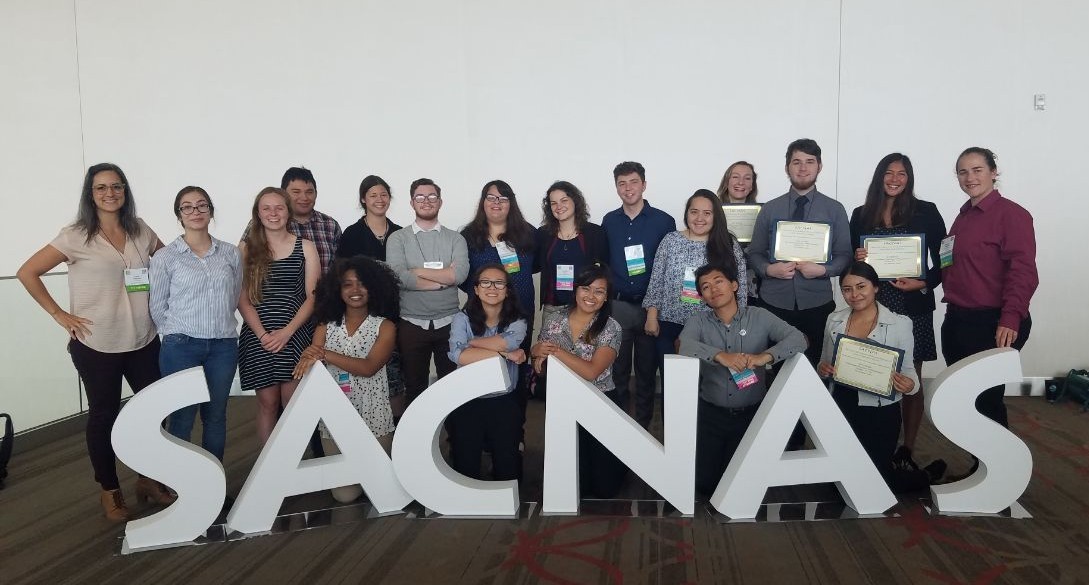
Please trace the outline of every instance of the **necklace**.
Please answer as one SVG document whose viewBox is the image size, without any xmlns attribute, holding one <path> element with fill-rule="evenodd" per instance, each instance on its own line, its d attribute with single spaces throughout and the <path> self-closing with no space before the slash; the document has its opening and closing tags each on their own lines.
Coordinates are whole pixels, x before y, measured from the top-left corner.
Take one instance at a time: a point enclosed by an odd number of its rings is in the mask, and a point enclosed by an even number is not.
<svg viewBox="0 0 1089 585">
<path fill-rule="evenodd" d="M 876 308 L 873 314 L 863 331 L 864 333 L 859 337 L 868 337 L 875 327 L 877 321 L 878 315 Z M 848 317 L 846 328 L 846 332 L 849 333 L 852 329 L 851 324 L 857 313 L 853 312 Z M 856 325 L 857 321 L 855 321 Z"/>
</svg>

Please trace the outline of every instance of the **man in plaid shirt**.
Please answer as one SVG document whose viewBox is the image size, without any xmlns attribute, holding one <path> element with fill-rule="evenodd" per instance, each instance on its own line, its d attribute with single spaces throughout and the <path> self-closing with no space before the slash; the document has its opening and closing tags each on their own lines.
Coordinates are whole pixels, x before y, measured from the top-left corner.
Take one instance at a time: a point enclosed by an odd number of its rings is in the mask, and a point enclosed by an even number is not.
<svg viewBox="0 0 1089 585">
<path fill-rule="evenodd" d="M 317 195 L 316 182 L 311 171 L 303 167 L 291 167 L 284 173 L 280 187 L 286 190 L 291 200 L 292 216 L 290 227 L 295 234 L 314 243 L 319 253 L 322 274 L 326 273 L 335 257 L 335 253 L 342 233 L 341 227 L 335 219 L 314 209 Z"/>
</svg>

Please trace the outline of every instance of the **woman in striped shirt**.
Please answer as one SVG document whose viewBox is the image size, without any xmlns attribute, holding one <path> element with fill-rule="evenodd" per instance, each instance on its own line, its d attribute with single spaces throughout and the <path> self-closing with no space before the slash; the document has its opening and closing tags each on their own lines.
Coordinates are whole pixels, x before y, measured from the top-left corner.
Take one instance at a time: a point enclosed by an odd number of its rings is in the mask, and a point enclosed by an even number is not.
<svg viewBox="0 0 1089 585">
<path fill-rule="evenodd" d="M 152 285 L 150 303 L 151 315 L 162 337 L 159 364 L 163 376 L 194 367 L 203 367 L 210 400 L 199 405 L 203 428 L 202 447 L 223 462 L 226 436 L 226 406 L 237 365 L 238 351 L 235 314 L 241 289 L 242 273 L 241 258 L 237 247 L 212 237 L 208 228 L 214 213 L 214 207 L 207 192 L 202 187 L 188 186 L 179 191 L 174 202 L 174 212 L 185 232 L 152 258 L 150 268 Z M 170 416 L 168 428 L 171 435 L 189 441 L 198 406 L 191 405 L 175 412 Z"/>
<path fill-rule="evenodd" d="M 245 239 L 240 246 L 244 270 L 243 289 L 239 297 L 239 309 L 244 321 L 239 338 L 239 371 L 242 390 L 255 390 L 258 400 L 257 431 L 262 445 L 267 441 L 277 421 L 281 408 L 287 404 L 298 384 L 292 373 L 303 351 L 311 343 L 312 331 L 309 321 L 314 305 L 314 293 L 320 272 L 320 263 L 316 247 L 312 242 L 292 234 L 288 227 L 291 216 L 290 200 L 282 189 L 267 187 L 258 194 L 251 212 L 251 222 Z"/>
</svg>

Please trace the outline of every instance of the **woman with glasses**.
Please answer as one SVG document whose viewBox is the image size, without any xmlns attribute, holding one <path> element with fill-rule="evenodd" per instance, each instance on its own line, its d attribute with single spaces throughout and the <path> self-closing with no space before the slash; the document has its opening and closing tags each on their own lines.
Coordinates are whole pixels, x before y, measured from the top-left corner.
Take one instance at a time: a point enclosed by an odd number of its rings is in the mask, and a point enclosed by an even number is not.
<svg viewBox="0 0 1089 585">
<path fill-rule="evenodd" d="M 267 442 L 282 409 L 290 400 L 298 384 L 293 374 L 303 350 L 311 344 L 312 330 L 309 322 L 314 303 L 314 292 L 320 271 L 320 263 L 317 250 L 313 243 L 291 233 L 288 228 L 291 215 L 289 197 L 284 190 L 267 186 L 256 196 L 251 212 L 250 226 L 240 247 L 244 267 L 242 291 L 237 305 L 244 322 L 239 337 L 239 371 L 242 390 L 255 390 L 258 399 L 257 430 L 260 444 Z"/>
<path fill-rule="evenodd" d="M 460 367 L 497 356 L 503 359 L 509 375 L 509 384 L 504 390 L 475 399 L 457 408 L 451 415 L 451 426 L 458 432 L 451 434 L 451 451 L 452 467 L 461 474 L 481 480 L 481 456 L 486 444 L 491 449 L 494 481 L 518 479 L 522 476 L 522 460 L 519 446 L 522 436 L 521 405 L 514 391 L 518 378 L 518 366 L 527 362 L 526 352 L 519 347 L 527 336 L 527 322 L 518 306 L 517 292 L 510 286 L 510 275 L 501 264 L 490 264 L 478 268 L 468 282 L 472 282 L 474 294 L 469 297 L 462 311 L 456 314 L 451 328 L 449 358 Z"/>
<path fill-rule="evenodd" d="M 484 184 L 475 217 L 461 232 L 467 243 L 469 258 L 469 273 L 473 274 L 485 265 L 500 264 L 508 274 L 521 313 L 527 320 L 527 330 L 532 330 L 534 310 L 535 292 L 533 278 L 535 257 L 534 238 L 536 229 L 524 219 L 512 187 L 502 180 L 494 180 Z M 529 368 L 520 368 L 517 394 L 524 410 L 528 391 Z M 469 279 L 460 286 L 471 298 L 475 292 Z M 531 338 L 527 335 L 522 350 L 528 352 Z"/>
<path fill-rule="evenodd" d="M 590 383 L 621 408 L 612 377 L 612 366 L 618 354 L 622 338 L 621 326 L 609 316 L 613 290 L 607 265 L 596 263 L 586 267 L 574 279 L 575 293 L 566 311 L 544 323 L 537 342 L 531 350 L 533 368 L 541 374 L 549 356 L 561 362 L 576 374 Z M 605 499 L 616 497 L 622 487 L 627 471 L 624 465 L 592 436 L 579 428 L 579 456 L 580 490 L 590 497 Z"/>
<path fill-rule="evenodd" d="M 241 289 L 242 273 L 241 257 L 236 246 L 212 237 L 209 232 L 209 225 L 214 216 L 214 207 L 207 192 L 202 187 L 188 186 L 179 191 L 174 200 L 174 212 L 185 232 L 153 257 L 151 264 L 151 315 L 162 337 L 159 365 L 163 376 L 194 367 L 202 367 L 208 387 L 210 400 L 199 405 L 202 427 L 202 447 L 223 462 L 225 449 L 227 401 L 237 366 L 238 348 L 236 310 Z M 171 434 L 186 441 L 190 440 L 198 405 L 190 405 L 170 415 L 168 429 Z"/>
<path fill-rule="evenodd" d="M 159 340 L 149 309 L 149 267 L 151 255 L 163 246 L 154 231 L 137 216 L 132 191 L 122 170 L 114 164 L 104 163 L 89 167 L 85 176 L 77 216 L 72 224 L 62 228 L 58 236 L 27 260 L 17 272 L 18 279 L 35 300 L 71 338 L 67 346 L 88 398 L 86 442 L 95 478 L 102 488 L 100 498 L 106 518 L 117 523 L 129 520 L 129 511 L 120 488 L 110 433 L 120 409 L 123 377 L 135 393 L 159 379 Z M 62 309 L 47 290 L 41 277 L 62 262 L 68 266 L 69 310 Z M 137 481 L 137 497 L 167 504 L 176 498 L 160 484 L 142 476 Z"/>
</svg>

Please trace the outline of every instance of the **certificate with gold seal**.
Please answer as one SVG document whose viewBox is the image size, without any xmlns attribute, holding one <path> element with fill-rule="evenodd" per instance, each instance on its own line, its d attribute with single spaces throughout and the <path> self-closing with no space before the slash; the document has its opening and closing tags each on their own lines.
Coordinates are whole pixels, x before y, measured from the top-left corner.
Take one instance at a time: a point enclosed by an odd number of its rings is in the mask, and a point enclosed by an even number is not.
<svg viewBox="0 0 1089 585">
<path fill-rule="evenodd" d="M 833 380 L 839 384 L 853 389 L 873 394 L 890 400 L 895 392 L 892 379 L 893 373 L 899 371 L 905 354 L 904 350 L 877 343 L 871 340 L 842 335 L 836 341 L 833 356 L 833 365 L 835 369 Z"/>
<path fill-rule="evenodd" d="M 796 221 L 777 221 L 773 242 L 773 258 L 778 261 L 802 261 L 818 263 L 828 263 L 830 251 L 831 225 L 827 223 Z"/>
<path fill-rule="evenodd" d="M 925 234 L 905 234 L 901 235 L 886 236 L 868 235 L 862 237 L 862 246 L 867 252 L 866 262 L 872 266 L 881 280 L 892 280 L 900 278 L 923 278 L 925 274 L 924 254 L 926 253 Z"/>
<path fill-rule="evenodd" d="M 736 239 L 741 243 L 750 243 L 757 216 L 763 204 L 754 204 L 742 203 L 740 204 L 723 204 L 722 209 L 726 218 L 729 231 L 733 233 Z"/>
</svg>

